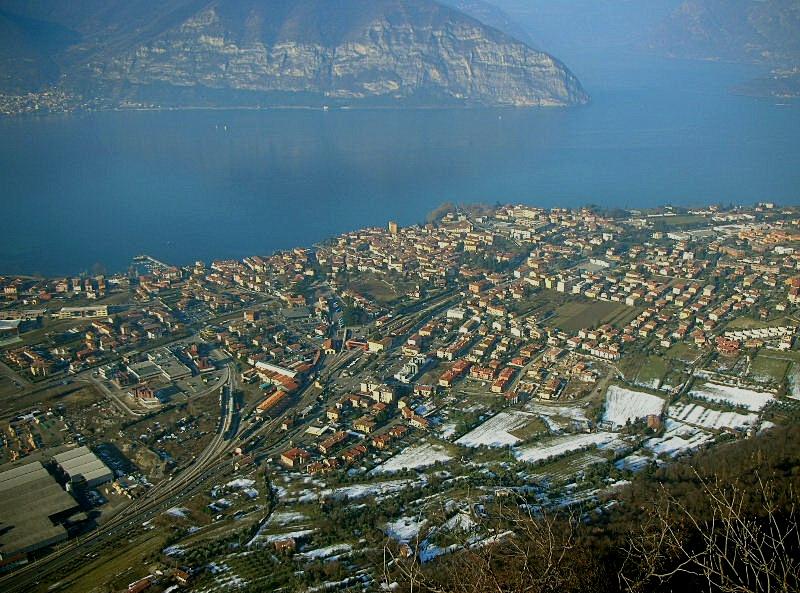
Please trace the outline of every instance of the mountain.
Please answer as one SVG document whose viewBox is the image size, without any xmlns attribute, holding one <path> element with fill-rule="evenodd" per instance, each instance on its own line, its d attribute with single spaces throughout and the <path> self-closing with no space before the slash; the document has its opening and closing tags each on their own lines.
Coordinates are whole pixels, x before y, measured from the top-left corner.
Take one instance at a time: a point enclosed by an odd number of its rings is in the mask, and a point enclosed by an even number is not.
<svg viewBox="0 0 800 593">
<path fill-rule="evenodd" d="M 430 0 L 161 0 L 0 0 L 0 30 L 26 42 L 17 44 L 4 40 L 0 46 L 0 79 L 6 87 L 34 89 L 49 80 L 86 97 L 98 97 L 114 103 L 142 103 L 177 106 L 299 104 L 451 104 L 529 106 L 578 104 L 589 99 L 574 75 L 559 60 L 457 10 Z"/>
<path fill-rule="evenodd" d="M 783 65 L 800 63 L 800 0 L 685 0 L 659 27 L 653 44 L 655 48 L 677 57 L 757 62 Z"/>
<path fill-rule="evenodd" d="M 50 23 L 32 20 L 6 13 L 0 9 L 0 91 L 13 92 L 31 90 L 35 91 L 55 82 L 60 69 L 51 56 L 68 44 L 76 40 L 76 36 L 66 29 Z"/>
<path fill-rule="evenodd" d="M 482 0 L 436 0 L 440 3 L 460 11 L 489 26 L 499 30 L 535 49 L 536 45 L 529 33 L 522 27 L 518 21 L 496 5 Z"/>
</svg>

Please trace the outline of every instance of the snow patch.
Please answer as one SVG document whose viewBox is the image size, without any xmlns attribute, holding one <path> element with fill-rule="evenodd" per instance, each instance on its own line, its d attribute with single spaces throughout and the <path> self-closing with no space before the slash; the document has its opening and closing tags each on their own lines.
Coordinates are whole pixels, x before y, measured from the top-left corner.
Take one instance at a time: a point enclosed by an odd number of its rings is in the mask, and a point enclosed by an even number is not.
<svg viewBox="0 0 800 593">
<path fill-rule="evenodd" d="M 533 463 L 556 457 L 592 446 L 596 446 L 601 449 L 611 447 L 618 443 L 618 436 L 610 432 L 599 432 L 595 433 L 572 435 L 557 438 L 517 449 L 514 452 L 515 457 L 520 461 Z"/>
<path fill-rule="evenodd" d="M 430 443 L 422 443 L 422 444 L 410 446 L 397 455 L 394 456 L 381 465 L 375 468 L 372 473 L 388 473 L 400 471 L 406 469 L 413 469 L 430 466 L 438 462 L 448 461 L 453 458 L 448 453 L 444 446 Z"/>
<path fill-rule="evenodd" d="M 240 479 L 235 479 L 227 483 L 226 487 L 234 489 L 243 489 L 252 487 L 255 483 L 255 480 L 242 478 L 238 478 Z"/>
<path fill-rule="evenodd" d="M 488 446 L 493 447 L 503 447 L 517 444 L 521 439 L 511 434 L 511 431 L 521 429 L 531 421 L 533 414 L 519 411 L 503 411 L 494 416 L 454 442 L 460 445 L 470 447 Z"/>
<path fill-rule="evenodd" d="M 760 411 L 775 399 L 773 394 L 765 392 L 759 392 L 747 389 L 709 382 L 705 384 L 701 387 L 690 391 L 689 396 L 710 401 L 729 404 L 735 406 L 744 408 L 750 411 Z"/>
<path fill-rule="evenodd" d="M 249 547 L 258 544 L 267 544 L 285 540 L 288 539 L 298 539 L 312 534 L 317 530 L 313 529 L 304 529 L 276 534 L 262 535 L 257 535 L 246 545 Z"/>
<path fill-rule="evenodd" d="M 164 512 L 167 515 L 177 518 L 186 518 L 189 511 L 186 507 L 173 507 Z"/>
<path fill-rule="evenodd" d="M 627 389 L 616 386 L 610 386 L 607 391 L 603 420 L 610 423 L 616 428 L 624 427 L 629 420 L 633 422 L 651 415 L 660 415 L 663 410 L 665 402 L 662 398 L 646 393 Z"/>
<path fill-rule="evenodd" d="M 676 457 L 682 453 L 696 450 L 705 444 L 713 440 L 714 436 L 702 430 L 673 420 L 668 419 L 666 423 L 666 431 L 664 436 L 652 438 L 644 442 L 644 446 L 652 451 L 657 455 L 665 454 L 671 457 Z"/>
<path fill-rule="evenodd" d="M 273 513 L 268 519 L 267 523 L 275 525 L 286 525 L 303 521 L 307 519 L 307 516 L 302 513 L 294 511 L 279 511 Z"/>
<path fill-rule="evenodd" d="M 415 539 L 427 523 L 428 520 L 410 517 L 401 517 L 396 520 L 387 523 L 385 527 L 385 532 L 387 536 L 402 543 L 406 543 Z"/>
<path fill-rule="evenodd" d="M 712 410 L 696 404 L 691 404 L 685 405 L 680 403 L 676 403 L 669 409 L 669 416 L 675 419 L 686 423 L 700 426 L 704 428 L 718 430 L 724 428 L 739 429 L 743 429 L 753 425 L 758 422 L 758 415 L 754 413 L 746 414 L 742 414 L 734 412 L 724 412 Z"/>
</svg>

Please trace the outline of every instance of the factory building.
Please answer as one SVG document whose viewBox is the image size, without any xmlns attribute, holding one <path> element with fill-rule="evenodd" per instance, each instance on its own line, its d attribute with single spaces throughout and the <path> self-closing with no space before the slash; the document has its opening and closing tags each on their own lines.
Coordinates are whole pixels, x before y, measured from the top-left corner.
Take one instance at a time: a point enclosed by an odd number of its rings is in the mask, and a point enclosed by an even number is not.
<svg viewBox="0 0 800 593">
<path fill-rule="evenodd" d="M 86 445 L 57 455 L 53 458 L 58 467 L 68 480 L 68 486 L 84 482 L 89 489 L 103 483 L 113 481 L 114 477 L 113 473 Z"/>
<path fill-rule="evenodd" d="M 69 493 L 64 491 L 55 479 L 39 461 L 15 467 L 0 474 L 0 567 L 10 565 L 25 559 L 28 553 L 65 541 L 69 535 L 62 524 L 80 511 L 79 503 Z"/>
</svg>

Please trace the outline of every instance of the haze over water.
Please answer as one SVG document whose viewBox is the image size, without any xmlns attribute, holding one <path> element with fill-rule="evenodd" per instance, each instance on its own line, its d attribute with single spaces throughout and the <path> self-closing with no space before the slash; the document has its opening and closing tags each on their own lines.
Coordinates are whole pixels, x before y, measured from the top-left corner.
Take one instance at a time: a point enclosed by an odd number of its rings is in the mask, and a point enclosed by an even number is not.
<svg viewBox="0 0 800 593">
<path fill-rule="evenodd" d="M 4 218 L 0 235 L 0 273 L 75 274 L 101 262 L 109 271 L 124 270 L 133 256 L 144 252 L 175 264 L 269 253 L 276 249 L 308 245 L 334 234 L 395 219 L 402 224 L 416 223 L 441 202 L 523 202 L 543 206 L 576 206 L 588 203 L 633 208 L 669 203 L 687 205 L 768 200 L 786 204 L 800 203 L 800 106 L 732 95 L 728 89 L 752 77 L 753 71 L 742 66 L 695 62 L 616 59 L 575 69 L 593 99 L 589 106 L 571 109 L 517 110 L 188 111 L 178 112 L 124 112 L 0 120 L 0 202 Z"/>
</svg>

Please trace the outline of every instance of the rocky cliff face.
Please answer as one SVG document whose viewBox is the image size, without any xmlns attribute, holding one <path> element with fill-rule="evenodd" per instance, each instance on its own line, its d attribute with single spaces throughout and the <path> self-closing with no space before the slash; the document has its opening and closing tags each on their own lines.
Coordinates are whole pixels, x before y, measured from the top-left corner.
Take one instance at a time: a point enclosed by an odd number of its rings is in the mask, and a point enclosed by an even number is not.
<svg viewBox="0 0 800 593">
<path fill-rule="evenodd" d="M 588 97 L 573 74 L 556 59 L 462 13 L 428 0 L 171 0 L 148 11 L 144 0 L 131 0 L 119 8 L 130 22 L 113 22 L 114 11 L 106 5 L 101 23 L 88 9 L 85 19 L 60 7 L 58 14 L 47 0 L 41 0 L 32 18 L 53 19 L 56 13 L 81 33 L 81 42 L 66 50 L 60 62 L 72 86 L 119 100 L 149 100 L 178 104 L 196 103 L 235 104 L 243 101 L 262 104 L 294 97 L 293 102 L 400 102 L 527 106 L 567 105 L 585 102 Z M 0 0 L 10 10 L 26 4 L 11 0 Z"/>
</svg>

